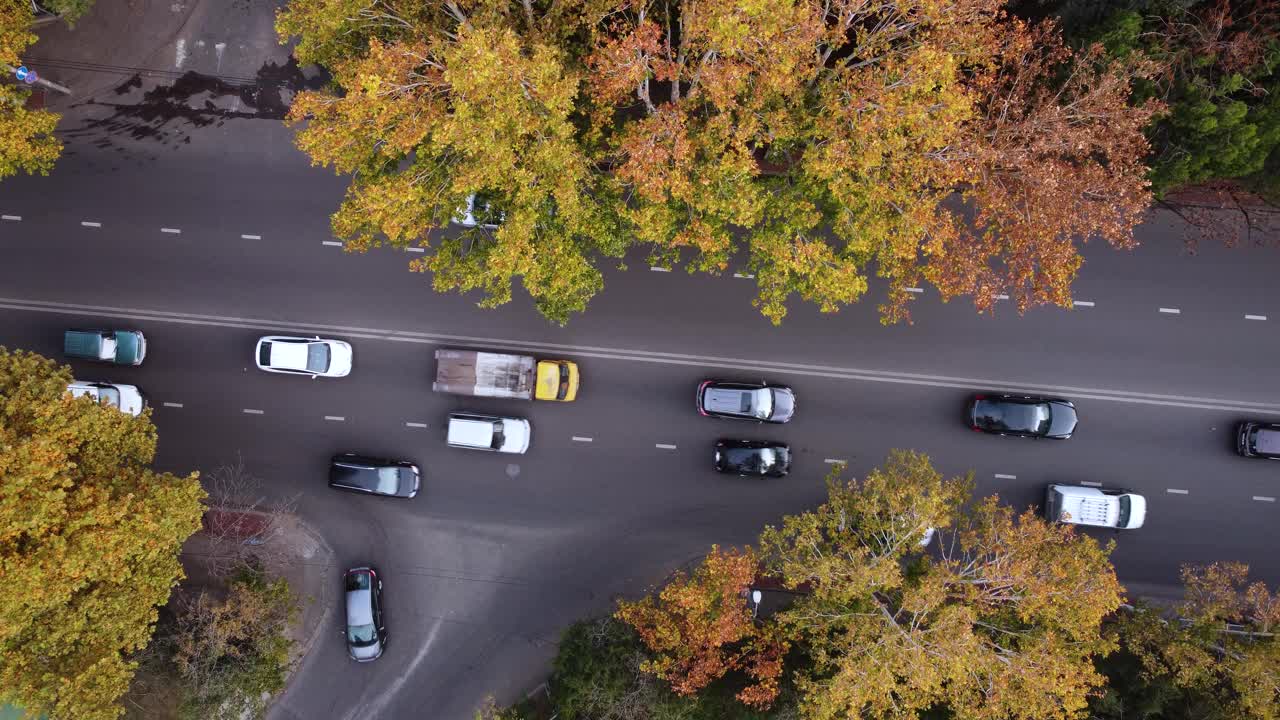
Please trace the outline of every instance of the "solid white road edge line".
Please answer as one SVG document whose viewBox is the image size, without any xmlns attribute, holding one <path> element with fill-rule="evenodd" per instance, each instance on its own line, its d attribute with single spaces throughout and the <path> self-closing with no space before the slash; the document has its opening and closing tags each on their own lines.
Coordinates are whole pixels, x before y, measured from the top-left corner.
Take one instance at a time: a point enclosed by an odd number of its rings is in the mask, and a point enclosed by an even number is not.
<svg viewBox="0 0 1280 720">
<path fill-rule="evenodd" d="M 1103 388 L 1052 385 L 1006 379 L 977 378 L 762 360 L 732 357 L 543 342 L 505 338 L 459 335 L 242 317 L 198 314 L 146 309 L 18 299 L 0 297 L 0 309 L 113 319 L 127 319 L 305 334 L 334 333 L 358 338 L 429 345 L 445 344 L 462 347 L 550 354 L 559 353 L 609 360 L 701 367 L 756 373 L 781 373 L 846 380 L 969 390 L 976 388 L 997 392 L 1072 395 L 1076 398 L 1201 410 L 1280 415 L 1280 404 L 1197 396 L 1150 393 Z"/>
<path fill-rule="evenodd" d="M 1185 495 L 1189 494 L 1189 491 L 1184 489 L 1169 488 L 1165 491 L 1169 494 L 1176 494 Z"/>
</svg>

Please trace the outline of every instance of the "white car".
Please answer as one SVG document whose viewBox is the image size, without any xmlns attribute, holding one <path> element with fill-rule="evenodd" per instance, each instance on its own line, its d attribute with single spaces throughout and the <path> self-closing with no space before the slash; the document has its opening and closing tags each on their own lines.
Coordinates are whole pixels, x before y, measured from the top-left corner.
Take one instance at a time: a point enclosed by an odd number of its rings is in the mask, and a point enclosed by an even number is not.
<svg viewBox="0 0 1280 720">
<path fill-rule="evenodd" d="M 505 213 L 492 207 L 487 198 L 482 195 L 478 197 L 476 193 L 471 193 L 466 200 L 466 204 L 460 213 L 452 217 L 452 222 L 468 228 L 479 226 L 489 230 L 496 230 L 505 219 Z"/>
<path fill-rule="evenodd" d="M 468 412 L 454 412 L 449 415 L 447 434 L 447 444 L 451 447 L 492 451 L 517 454 L 524 454 L 530 445 L 531 437 L 531 426 L 527 419 L 500 417 Z"/>
<path fill-rule="evenodd" d="M 130 415 L 137 416 L 141 414 L 145 406 L 145 401 L 139 389 L 135 385 L 106 383 L 89 381 L 74 381 L 67 386 L 69 393 L 74 397 L 90 397 L 101 403 L 115 408 Z"/>
<path fill-rule="evenodd" d="M 342 341 L 315 337 L 309 338 L 286 336 L 264 336 L 258 341 L 255 356 L 257 367 L 263 371 L 312 376 L 341 377 L 348 375 L 352 369 L 353 353 L 351 345 Z"/>
</svg>

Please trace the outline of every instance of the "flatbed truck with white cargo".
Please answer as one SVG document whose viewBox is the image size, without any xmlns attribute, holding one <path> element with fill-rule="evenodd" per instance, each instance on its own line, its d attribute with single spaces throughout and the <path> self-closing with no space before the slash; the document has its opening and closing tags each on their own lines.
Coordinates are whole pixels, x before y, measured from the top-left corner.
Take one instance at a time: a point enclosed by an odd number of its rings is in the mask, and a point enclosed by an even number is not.
<svg viewBox="0 0 1280 720">
<path fill-rule="evenodd" d="M 437 366 L 435 380 L 432 386 L 434 391 L 470 396 L 569 402 L 576 398 L 579 382 L 579 373 L 576 363 L 566 360 L 538 360 L 531 356 L 450 349 L 435 350 Z"/>
</svg>

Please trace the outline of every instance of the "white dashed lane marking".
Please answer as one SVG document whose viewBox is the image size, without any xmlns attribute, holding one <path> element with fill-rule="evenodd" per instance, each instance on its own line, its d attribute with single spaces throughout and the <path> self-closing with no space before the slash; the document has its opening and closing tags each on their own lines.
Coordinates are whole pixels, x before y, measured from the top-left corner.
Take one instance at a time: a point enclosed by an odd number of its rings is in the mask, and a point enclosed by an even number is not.
<svg viewBox="0 0 1280 720">
<path fill-rule="evenodd" d="M 656 272 L 671 272 L 670 268 L 665 268 L 654 266 L 650 266 L 649 270 Z"/>
<path fill-rule="evenodd" d="M 340 247 L 344 244 L 339 241 L 322 241 L 322 244 L 326 246 L 336 246 Z"/>
<path fill-rule="evenodd" d="M 835 458 L 825 458 L 824 463 L 828 464 L 832 464 L 847 465 L 847 461 L 843 459 Z"/>
<path fill-rule="evenodd" d="M 1271 496 L 1256 496 L 1252 496 L 1252 500 L 1263 502 L 1276 502 L 1276 498 Z"/>
<path fill-rule="evenodd" d="M 593 442 L 593 438 L 589 437 L 577 436 L 572 436 L 572 441 L 579 442 L 583 442 L 588 443 Z"/>
<path fill-rule="evenodd" d="M 1162 307 L 1158 309 L 1160 313 L 1169 314 L 1180 314 L 1180 309 L 1176 308 L 1168 308 Z"/>
<path fill-rule="evenodd" d="M 428 424 L 417 422 L 407 422 L 404 424 L 408 427 L 419 428 L 426 428 Z"/>
<path fill-rule="evenodd" d="M 1078 307 L 1095 307 L 1095 302 L 1091 301 L 1073 301 L 1073 306 Z"/>
<path fill-rule="evenodd" d="M 81 221 L 80 223 L 83 227 L 96 228 L 100 228 L 102 223 L 94 221 Z"/>
<path fill-rule="evenodd" d="M 160 229 L 162 233 L 175 234 L 180 234 L 182 229 L 174 228 L 162 228 Z"/>
<path fill-rule="evenodd" d="M 1016 475 L 1008 474 L 1003 474 L 997 473 L 993 475 L 997 479 L 1003 479 L 1012 480 L 1016 479 Z"/>
<path fill-rule="evenodd" d="M 665 444 L 659 443 L 655 445 L 656 448 L 661 449 L 673 450 L 677 449 L 677 445 L 673 444 Z"/>
<path fill-rule="evenodd" d="M 1261 315 L 1247 314 L 1244 316 L 1246 320 L 1264 321 L 1268 320 L 1266 315 Z"/>
<path fill-rule="evenodd" d="M 324 420 L 329 421 L 342 422 L 346 421 L 344 416 L 329 416 L 324 416 Z"/>
<path fill-rule="evenodd" d="M 252 409 L 246 408 L 242 410 L 243 413 L 248 414 L 263 415 L 264 411 L 260 409 Z"/>
<path fill-rule="evenodd" d="M 253 234 L 241 234 L 241 239 L 252 240 L 261 240 L 261 236 Z"/>
<path fill-rule="evenodd" d="M 1091 487 L 1101 487 L 1102 483 L 1098 482 L 1088 481 L 1081 481 L 1080 485 Z"/>
<path fill-rule="evenodd" d="M 996 294 L 995 297 L 998 300 L 1009 300 L 1009 295 L 1001 293 L 1002 294 Z"/>
<path fill-rule="evenodd" d="M 913 293 L 923 293 L 923 289 L 918 287 L 907 287 L 902 289 L 906 292 Z"/>
<path fill-rule="evenodd" d="M 749 279 L 755 279 L 755 274 L 734 273 L 734 278 Z"/>
<path fill-rule="evenodd" d="M 406 252 L 419 253 L 424 253 L 426 249 L 418 247 L 409 247 L 405 248 Z"/>
<path fill-rule="evenodd" d="M 11 215 L 0 215 L 0 219 L 7 221 L 21 221 L 21 216 Z"/>
<path fill-rule="evenodd" d="M 1185 495 L 1189 494 L 1189 491 L 1184 489 L 1169 488 L 1165 491 L 1169 494 L 1176 494 Z"/>
<path fill-rule="evenodd" d="M 165 402 L 163 404 L 164 407 L 177 408 L 182 408 L 185 406 L 181 403 Z"/>
</svg>

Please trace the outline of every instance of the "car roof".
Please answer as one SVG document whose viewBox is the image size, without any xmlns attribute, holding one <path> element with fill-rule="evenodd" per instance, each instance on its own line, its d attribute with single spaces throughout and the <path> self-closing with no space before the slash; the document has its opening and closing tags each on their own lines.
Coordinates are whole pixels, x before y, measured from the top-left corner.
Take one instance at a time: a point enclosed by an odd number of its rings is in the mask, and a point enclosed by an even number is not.
<svg viewBox="0 0 1280 720">
<path fill-rule="evenodd" d="M 309 342 L 290 342 L 271 339 L 269 364 L 274 367 L 280 367 L 298 370 L 305 370 L 307 365 Z"/>
<path fill-rule="evenodd" d="M 755 393 L 763 388 L 756 388 L 738 387 L 726 388 L 713 385 L 706 389 L 703 396 L 703 409 L 738 414 L 751 412 L 756 404 Z M 744 393 L 750 396 L 748 408 L 744 409 L 742 404 Z"/>
<path fill-rule="evenodd" d="M 361 590 L 354 590 L 346 592 L 346 609 L 348 626 L 368 625 L 373 623 L 371 592 L 370 588 Z"/>
<path fill-rule="evenodd" d="M 487 448 L 492 444 L 494 428 L 493 422 L 496 418 L 489 418 L 481 419 L 450 417 L 448 425 L 447 438 L 447 443 Z"/>
</svg>

